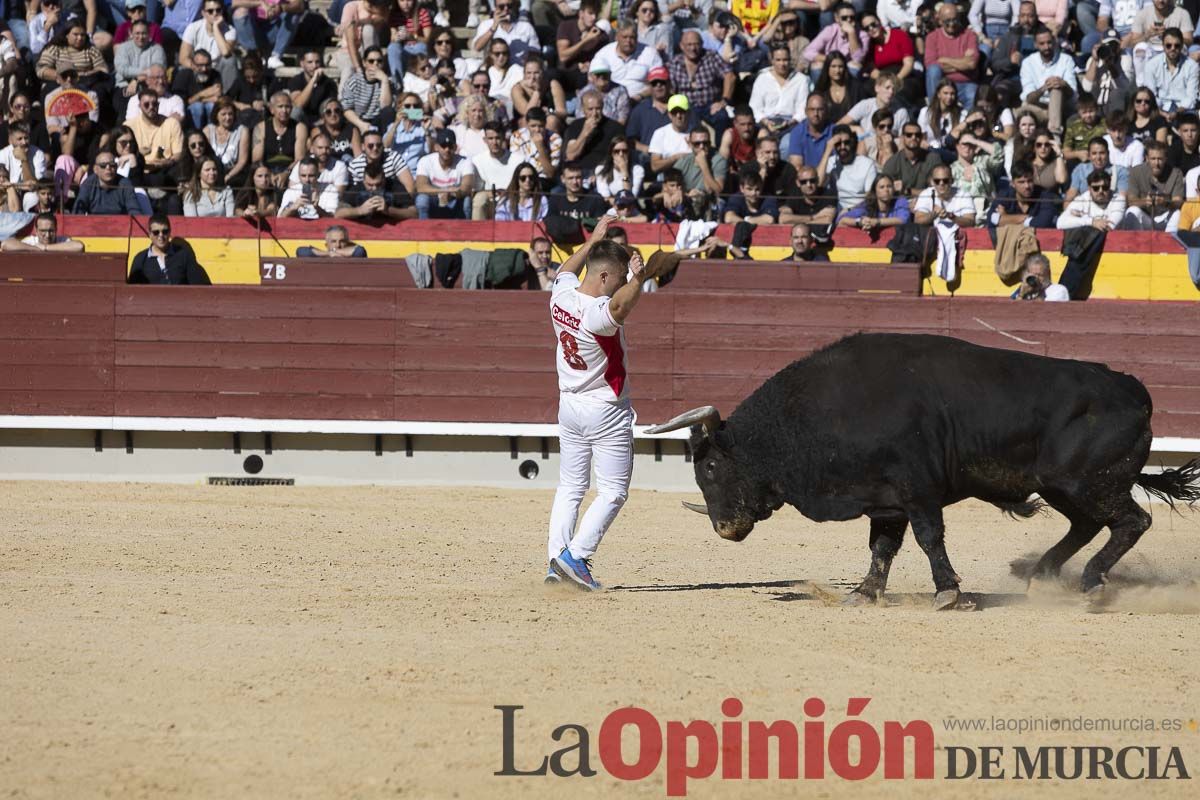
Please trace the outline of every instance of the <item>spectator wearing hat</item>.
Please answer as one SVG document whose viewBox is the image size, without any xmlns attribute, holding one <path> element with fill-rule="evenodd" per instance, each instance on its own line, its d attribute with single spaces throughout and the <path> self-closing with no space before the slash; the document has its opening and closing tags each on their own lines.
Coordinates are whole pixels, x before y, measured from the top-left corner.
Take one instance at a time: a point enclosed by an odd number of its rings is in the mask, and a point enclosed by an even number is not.
<svg viewBox="0 0 1200 800">
<path fill-rule="evenodd" d="M 582 117 L 569 124 L 563 136 L 565 160 L 579 163 L 584 171 L 585 181 L 590 187 L 595 169 L 606 157 L 609 140 L 624 134 L 622 126 L 603 115 L 603 98 L 597 92 L 588 92 L 581 97 Z"/>
<path fill-rule="evenodd" d="M 603 113 L 606 118 L 613 120 L 621 125 L 625 125 L 629 116 L 631 103 L 627 90 L 622 86 L 612 81 L 610 68 L 602 63 L 592 65 L 589 71 L 589 86 L 583 89 L 581 95 L 588 92 L 598 92 L 603 98 Z"/>
<path fill-rule="evenodd" d="M 738 77 L 729 63 L 716 54 L 704 50 L 699 32 L 695 30 L 686 30 L 680 40 L 681 53 L 673 58 L 668 66 L 675 93 L 686 95 L 691 107 L 696 109 L 699 118 L 712 126 L 716 135 L 720 138 L 731 123 L 725 109 L 732 100 Z"/>
<path fill-rule="evenodd" d="M 592 67 L 598 62 L 609 67 L 613 81 L 625 87 L 631 99 L 636 102 L 649 95 L 651 90 L 648 84 L 648 73 L 656 67 L 662 66 L 662 62 L 657 50 L 639 42 L 637 36 L 637 23 L 628 19 L 622 19 L 617 26 L 615 41 L 601 48 L 592 59 Z"/>
<path fill-rule="evenodd" d="M 613 207 L 606 213 L 618 217 L 619 221 L 625 223 L 648 222 L 648 217 L 639 209 L 636 196 L 630 190 L 622 190 L 614 196 Z"/>
<path fill-rule="evenodd" d="M 424 156 L 418 161 L 416 180 L 417 199 L 416 204 L 419 218 L 470 219 L 475 170 L 470 159 L 457 154 L 457 141 L 454 132 L 448 129 L 439 129 L 434 136 L 434 152 Z"/>
<path fill-rule="evenodd" d="M 667 105 L 670 122 L 654 132 L 649 145 L 651 171 L 656 174 L 675 166 L 682 157 L 690 154 L 692 150 L 689 140 L 691 128 L 688 123 L 689 102 L 685 95 L 677 94 L 670 98 Z"/>
<path fill-rule="evenodd" d="M 626 134 L 633 139 L 638 150 L 645 154 L 649 154 L 649 142 L 654 132 L 670 122 L 666 104 L 672 95 L 669 72 L 666 67 L 659 66 L 649 71 L 647 77 L 651 91 L 650 95 L 635 104 L 626 123 Z M 694 125 L 697 121 L 695 113 L 689 110 L 689 124 Z"/>
<path fill-rule="evenodd" d="M 118 25 L 113 36 L 114 48 L 130 39 L 132 32 L 132 26 L 138 22 L 146 22 L 148 29 L 149 41 L 158 45 L 162 45 L 162 30 L 158 23 L 150 21 L 147 14 L 147 0 L 125 0 L 125 20 Z"/>
</svg>

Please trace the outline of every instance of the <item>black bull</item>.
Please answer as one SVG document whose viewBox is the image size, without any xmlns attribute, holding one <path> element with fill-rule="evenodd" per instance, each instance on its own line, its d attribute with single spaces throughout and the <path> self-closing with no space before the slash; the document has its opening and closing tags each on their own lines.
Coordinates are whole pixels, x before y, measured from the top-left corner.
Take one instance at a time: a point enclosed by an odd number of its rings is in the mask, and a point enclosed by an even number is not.
<svg viewBox="0 0 1200 800">
<path fill-rule="evenodd" d="M 879 333 L 850 336 L 781 370 L 738 406 L 726 421 L 709 405 L 648 430 L 653 434 L 690 426 L 696 478 L 708 506 L 684 505 L 707 514 L 723 538 L 741 542 L 756 524 L 787 503 L 815 522 L 869 517 L 872 558 L 868 574 L 850 596 L 850 601 L 875 601 L 883 595 L 890 566 L 909 523 L 930 563 L 940 609 L 957 604 L 960 579 L 951 565 L 944 544 L 943 508 L 966 498 L 979 498 L 1011 513 L 1029 517 L 1039 505 L 1029 500 L 1035 494 L 1070 520 L 1069 532 L 1038 561 L 1035 576 L 1056 576 L 1063 564 L 1108 525 L 1112 536 L 1084 568 L 1081 588 L 1088 592 L 1103 586 L 1106 574 L 1149 527 L 1151 518 L 1130 495 L 1134 483 L 1167 501 L 1200 499 L 1200 461 L 1158 474 L 1142 474 L 1151 447 L 1152 400 L 1140 380 L 1097 364 L 984 347 L 947 337 Z"/>
</svg>

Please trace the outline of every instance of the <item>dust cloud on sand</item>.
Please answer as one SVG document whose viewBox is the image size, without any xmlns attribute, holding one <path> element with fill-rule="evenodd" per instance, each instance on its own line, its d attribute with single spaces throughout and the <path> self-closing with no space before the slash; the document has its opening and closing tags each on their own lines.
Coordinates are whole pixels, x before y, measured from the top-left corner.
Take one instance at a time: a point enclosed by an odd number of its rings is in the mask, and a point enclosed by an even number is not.
<svg viewBox="0 0 1200 800">
<path fill-rule="evenodd" d="M 500 705 L 518 705 L 514 757 L 527 769 L 556 747 L 550 732 L 568 722 L 590 730 L 593 768 L 600 724 L 614 709 L 635 704 L 666 720 L 719 722 L 724 698 L 740 698 L 744 720 L 804 720 L 805 699 L 821 698 L 829 727 L 844 719 L 848 698 L 871 698 L 862 717 L 870 722 L 926 720 L 935 728 L 939 776 L 950 746 L 1178 746 L 1193 774 L 1200 770 L 1200 734 L 1190 729 L 1070 733 L 949 730 L 946 720 L 1011 718 L 1200 719 L 1197 632 L 1200 516 L 1156 512 L 1155 525 L 1113 573 L 1100 608 L 1072 591 L 1084 562 L 1105 541 L 1106 532 L 1067 565 L 1062 580 L 1028 595 L 1013 560 L 1035 558 L 1064 534 L 1067 523 L 1054 514 L 1014 522 L 981 503 L 947 509 L 947 548 L 975 613 L 933 613 L 928 563 L 910 535 L 894 564 L 885 605 L 846 609 L 840 601 L 868 567 L 866 522 L 815 524 L 782 510 L 738 544 L 720 540 L 705 520 L 678 507 L 684 495 L 635 491 L 598 552 L 594 572 L 610 589 L 595 596 L 542 586 L 550 492 L 449 488 L 262 488 L 0 483 L 0 797 L 327 798 L 608 798 L 665 796 L 662 768 L 638 783 L 611 778 L 495 777 L 502 755 Z M 690 782 L 691 797 L 851 796 L 858 798 L 1063 796 L 1194 796 L 1193 781 L 1044 781 L 719 781 Z"/>
</svg>

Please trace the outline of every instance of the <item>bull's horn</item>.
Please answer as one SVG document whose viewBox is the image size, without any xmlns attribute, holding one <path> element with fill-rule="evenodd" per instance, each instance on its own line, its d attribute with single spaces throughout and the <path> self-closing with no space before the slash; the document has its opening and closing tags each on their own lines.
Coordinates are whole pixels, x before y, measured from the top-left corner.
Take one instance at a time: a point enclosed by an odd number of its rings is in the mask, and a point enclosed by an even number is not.
<svg viewBox="0 0 1200 800">
<path fill-rule="evenodd" d="M 707 505 L 692 503 L 686 501 L 682 501 L 683 507 L 687 509 L 707 516 L 708 514 Z"/>
<path fill-rule="evenodd" d="M 711 434 L 720 424 L 720 416 L 718 410 L 712 406 L 704 406 L 686 412 L 665 423 L 649 427 L 646 431 L 649 434 L 658 434 L 672 431 L 698 424 L 704 427 L 706 434 Z"/>
</svg>

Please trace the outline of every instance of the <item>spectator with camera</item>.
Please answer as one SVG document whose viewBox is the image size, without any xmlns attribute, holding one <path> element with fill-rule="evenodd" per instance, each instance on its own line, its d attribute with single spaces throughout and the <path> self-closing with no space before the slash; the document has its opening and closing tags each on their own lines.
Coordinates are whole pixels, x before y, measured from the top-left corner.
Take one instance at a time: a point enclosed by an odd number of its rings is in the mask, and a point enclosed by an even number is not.
<svg viewBox="0 0 1200 800">
<path fill-rule="evenodd" d="M 298 176 L 299 186 L 287 188 L 281 200 L 278 213 L 279 217 L 297 217 L 301 219 L 312 220 L 333 216 L 338 209 L 339 202 L 337 190 L 331 185 L 318 183 L 321 167 L 314 157 L 303 159 L 298 168 Z"/>
<path fill-rule="evenodd" d="M 406 219 L 414 219 L 418 217 L 418 211 L 410 194 L 402 189 L 391 191 L 382 163 L 374 162 L 366 166 L 363 173 L 362 180 L 344 194 L 334 216 L 344 219 L 354 219 L 365 222 L 377 222 Z"/>
<path fill-rule="evenodd" d="M 1169 163 L 1167 156 L 1167 145 L 1158 141 L 1150 141 L 1146 147 L 1146 163 L 1133 167 L 1129 174 L 1129 188 L 1128 207 L 1121 228 L 1128 230 L 1155 230 L 1172 232 L 1178 228 L 1179 210 L 1185 198 L 1184 178 L 1180 170 Z"/>
<path fill-rule="evenodd" d="M 1019 274 L 1020 283 L 1018 289 L 1012 293 L 1012 299 L 1057 302 L 1070 300 L 1067 288 L 1061 284 L 1052 282 L 1049 259 L 1041 253 L 1030 253 L 1025 259 Z"/>
</svg>

